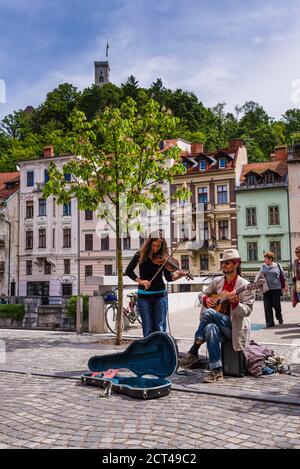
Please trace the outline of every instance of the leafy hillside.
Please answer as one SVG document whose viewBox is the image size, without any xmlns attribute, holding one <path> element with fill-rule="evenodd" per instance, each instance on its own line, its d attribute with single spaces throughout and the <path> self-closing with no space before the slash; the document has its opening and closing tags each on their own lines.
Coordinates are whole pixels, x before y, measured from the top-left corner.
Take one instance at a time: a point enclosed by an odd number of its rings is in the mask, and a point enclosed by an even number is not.
<svg viewBox="0 0 300 469">
<path fill-rule="evenodd" d="M 225 145 L 230 138 L 243 138 L 248 148 L 249 161 L 266 161 L 276 145 L 290 143 L 293 136 L 300 128 L 300 109 L 288 109 L 279 121 L 271 118 L 260 104 L 252 101 L 236 107 L 233 114 L 225 112 L 226 103 L 218 103 L 214 108 L 206 108 L 198 98 L 192 93 L 178 89 L 174 91 L 164 87 L 161 79 L 157 79 L 149 89 L 141 88 L 135 77 L 131 76 L 127 81 L 119 87 L 113 84 L 107 84 L 100 88 L 94 85 L 81 91 L 66 82 L 47 94 L 45 101 L 35 108 L 29 106 L 24 110 L 19 110 L 5 117 L 0 124 L 0 171 L 14 171 L 16 163 L 19 159 L 35 158 L 41 154 L 43 147 L 50 144 L 54 145 L 56 154 L 70 152 L 72 141 L 72 130 L 69 118 L 71 111 L 75 108 L 85 112 L 87 119 L 91 119 L 103 111 L 106 106 L 119 106 L 130 95 L 140 106 L 151 97 L 173 113 L 181 122 L 176 135 L 166 135 L 165 138 L 180 137 L 193 142 L 204 142 L 206 151 L 213 151 Z"/>
</svg>

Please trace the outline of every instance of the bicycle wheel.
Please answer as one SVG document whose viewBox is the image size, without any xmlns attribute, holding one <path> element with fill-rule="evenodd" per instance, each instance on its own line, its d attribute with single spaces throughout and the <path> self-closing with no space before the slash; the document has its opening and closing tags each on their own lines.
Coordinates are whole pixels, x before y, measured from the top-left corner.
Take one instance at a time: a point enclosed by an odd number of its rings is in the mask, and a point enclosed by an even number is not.
<svg viewBox="0 0 300 469">
<path fill-rule="evenodd" d="M 117 306 L 116 304 L 112 304 L 106 308 L 105 313 L 105 322 L 108 328 L 112 333 L 116 334 L 117 332 Z M 122 320 L 122 327 L 121 331 L 123 332 L 124 328 L 124 320 Z"/>
</svg>

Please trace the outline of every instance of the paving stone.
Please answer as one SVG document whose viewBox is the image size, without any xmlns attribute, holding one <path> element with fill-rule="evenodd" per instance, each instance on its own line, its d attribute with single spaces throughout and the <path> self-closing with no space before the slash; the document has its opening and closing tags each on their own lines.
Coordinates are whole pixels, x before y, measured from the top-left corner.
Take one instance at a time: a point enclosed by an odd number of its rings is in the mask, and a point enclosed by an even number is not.
<svg viewBox="0 0 300 469">
<path fill-rule="evenodd" d="M 162 448 L 295 448 L 300 446 L 299 416 L 300 408 L 295 406 L 249 400 L 242 400 L 230 397 L 231 390 L 256 393 L 266 392 L 275 395 L 300 395 L 299 377 L 275 376 L 270 379 L 255 379 L 248 377 L 244 379 L 225 379 L 224 384 L 210 387 L 229 393 L 227 397 L 172 391 L 169 396 L 157 400 L 139 401 L 115 394 L 108 400 L 99 398 L 98 388 L 79 386 L 75 380 L 60 380 L 47 377 L 30 376 L 0 372 L 0 444 L 10 448 L 57 448 Z M 95 354 L 113 352 L 117 348 L 100 346 L 90 343 L 96 339 L 92 336 L 75 337 L 71 334 L 54 334 L 41 332 L 38 337 L 31 331 L 0 331 L 0 340 L 6 332 L 9 339 L 8 364 L 18 363 L 25 369 L 35 367 L 40 370 L 65 371 L 85 369 L 88 358 Z M 173 381 L 201 390 L 201 373 L 177 377 Z"/>
</svg>

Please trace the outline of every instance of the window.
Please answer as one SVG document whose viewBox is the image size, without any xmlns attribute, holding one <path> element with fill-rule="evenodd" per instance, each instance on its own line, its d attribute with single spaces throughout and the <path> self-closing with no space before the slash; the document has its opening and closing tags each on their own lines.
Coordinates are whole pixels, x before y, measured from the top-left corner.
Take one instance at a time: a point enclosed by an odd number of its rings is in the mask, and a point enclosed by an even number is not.
<svg viewBox="0 0 300 469">
<path fill-rule="evenodd" d="M 206 220 L 204 223 L 204 241 L 207 242 L 208 242 L 209 236 L 208 223 Z"/>
<path fill-rule="evenodd" d="M 33 231 L 26 231 L 26 241 L 25 246 L 26 244 L 26 249 L 33 249 Z"/>
<path fill-rule="evenodd" d="M 26 204 L 26 219 L 30 219 L 33 218 L 34 214 L 34 208 L 33 201 L 27 201 Z"/>
<path fill-rule="evenodd" d="M 51 263 L 50 263 L 46 261 L 45 262 L 44 267 L 44 271 L 45 275 L 51 275 Z"/>
<path fill-rule="evenodd" d="M 247 245 L 247 257 L 248 261 L 257 261 L 258 259 L 258 253 L 257 242 L 248 242 Z"/>
<path fill-rule="evenodd" d="M 255 175 L 249 175 L 247 179 L 248 186 L 249 185 L 256 185 L 257 181 L 257 176 Z"/>
<path fill-rule="evenodd" d="M 206 169 L 206 162 L 205 160 L 201 160 L 199 163 L 199 167 L 200 171 L 205 171 Z"/>
<path fill-rule="evenodd" d="M 93 249 L 93 234 L 85 234 L 85 250 L 88 251 L 92 251 Z"/>
<path fill-rule="evenodd" d="M 111 265 L 104 265 L 104 275 L 107 276 L 112 276 L 113 274 L 113 266 Z"/>
<path fill-rule="evenodd" d="M 66 228 L 64 229 L 63 230 L 63 247 L 66 248 L 71 247 L 71 230 L 70 228 Z"/>
<path fill-rule="evenodd" d="M 26 275 L 32 275 L 32 260 L 27 260 L 26 263 Z"/>
<path fill-rule="evenodd" d="M 62 284 L 62 296 L 72 296 L 72 284 L 64 283 L 66 284 Z"/>
<path fill-rule="evenodd" d="M 101 250 L 109 250 L 109 235 L 102 235 L 101 238 Z"/>
<path fill-rule="evenodd" d="M 217 203 L 219 204 L 223 204 L 228 203 L 227 185 L 223 185 L 221 186 L 217 186 Z"/>
<path fill-rule="evenodd" d="M 48 171 L 46 168 L 44 171 L 44 182 L 46 183 L 48 182 L 50 178 L 49 177 Z"/>
<path fill-rule="evenodd" d="M 182 270 L 184 270 L 188 271 L 189 269 L 189 256 L 187 255 L 182 255 L 181 258 L 181 266 Z"/>
<path fill-rule="evenodd" d="M 226 158 L 222 158 L 220 159 L 219 160 L 219 168 L 221 169 L 225 169 L 226 167 Z"/>
<path fill-rule="evenodd" d="M 52 232 L 52 247 L 55 248 L 55 229 L 53 229 Z"/>
<path fill-rule="evenodd" d="M 209 270 L 209 264 L 208 255 L 200 255 L 200 269 L 201 271 L 205 270 L 203 271 Z"/>
<path fill-rule="evenodd" d="M 42 300 L 42 304 L 48 304 L 49 302 L 49 281 L 37 281 L 35 282 L 27 282 L 27 295 L 25 295 L 29 297 L 32 296 L 39 296 L 43 297 Z"/>
<path fill-rule="evenodd" d="M 39 199 L 39 216 L 46 216 L 46 199 Z"/>
<path fill-rule="evenodd" d="M 256 212 L 256 208 L 254 207 L 250 207 L 252 208 L 246 208 L 246 226 L 255 226 L 257 225 Z"/>
<path fill-rule="evenodd" d="M 219 239 L 222 240 L 228 240 L 229 238 L 228 220 L 222 220 L 218 222 L 219 224 Z"/>
<path fill-rule="evenodd" d="M 68 274 L 66 275 L 70 274 L 70 259 L 64 259 L 64 274 Z"/>
<path fill-rule="evenodd" d="M 46 248 L 46 229 L 39 229 L 39 248 Z"/>
<path fill-rule="evenodd" d="M 206 187 L 200 187 L 202 188 L 198 188 L 198 203 L 207 203 L 208 201 L 208 188 Z"/>
<path fill-rule="evenodd" d="M 53 217 L 57 216 L 56 215 L 56 198 L 53 198 Z"/>
<path fill-rule="evenodd" d="M 64 176 L 64 180 L 68 182 L 71 182 L 71 174 L 69 173 L 65 173 Z"/>
<path fill-rule="evenodd" d="M 85 210 L 85 219 L 86 221 L 91 220 L 93 220 L 93 211 L 91 210 Z"/>
<path fill-rule="evenodd" d="M 185 161 L 183 162 L 182 163 L 182 164 L 185 168 L 187 171 L 188 167 L 188 163 Z"/>
<path fill-rule="evenodd" d="M 123 249 L 126 250 L 131 249 L 131 239 L 129 235 L 128 237 L 124 238 L 123 239 Z"/>
<path fill-rule="evenodd" d="M 85 268 L 85 277 L 88 277 L 93 275 L 93 266 L 91 265 L 86 265 Z"/>
<path fill-rule="evenodd" d="M 269 225 L 278 225 L 280 224 L 279 207 L 280 206 L 269 206 L 268 210 L 269 218 Z"/>
<path fill-rule="evenodd" d="M 31 187 L 34 186 L 34 171 L 27 171 L 27 187 Z"/>
<path fill-rule="evenodd" d="M 274 253 L 276 261 L 277 260 L 281 260 L 281 242 L 279 241 L 270 241 L 270 251 L 272 251 Z"/>
<path fill-rule="evenodd" d="M 67 202 L 69 203 L 64 203 L 63 206 L 63 216 L 70 216 L 71 214 L 71 202 Z"/>
<path fill-rule="evenodd" d="M 268 172 L 270 173 L 266 173 L 265 176 L 265 183 L 269 184 L 273 184 L 274 182 L 274 173 Z"/>
</svg>

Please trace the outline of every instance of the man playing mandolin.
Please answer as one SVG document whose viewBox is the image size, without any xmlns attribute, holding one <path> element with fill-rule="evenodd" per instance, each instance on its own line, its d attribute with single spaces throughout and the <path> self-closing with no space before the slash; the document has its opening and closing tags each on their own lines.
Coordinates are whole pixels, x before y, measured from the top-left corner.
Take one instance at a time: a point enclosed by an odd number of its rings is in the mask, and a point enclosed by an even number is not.
<svg viewBox="0 0 300 469">
<path fill-rule="evenodd" d="M 207 346 L 209 357 L 209 364 L 210 372 L 203 382 L 210 383 L 218 381 L 223 379 L 221 356 L 221 348 L 220 343 L 231 338 L 234 350 L 238 351 L 242 350 L 248 345 L 250 336 L 250 324 L 248 318 L 252 311 L 254 300 L 254 295 L 250 286 L 249 282 L 241 277 L 241 259 L 236 249 L 228 249 L 224 251 L 221 265 L 224 276 L 215 277 L 204 293 L 200 293 L 199 298 L 202 304 L 199 326 L 195 334 L 195 340 L 193 345 L 186 356 L 179 360 L 179 365 L 183 367 L 188 367 L 195 363 L 198 359 L 198 351 L 202 343 L 207 342 Z"/>
</svg>

